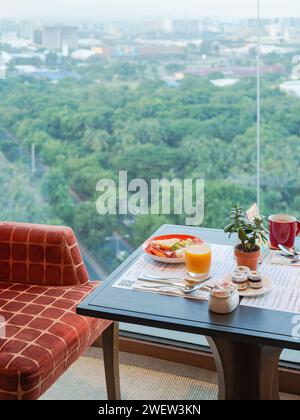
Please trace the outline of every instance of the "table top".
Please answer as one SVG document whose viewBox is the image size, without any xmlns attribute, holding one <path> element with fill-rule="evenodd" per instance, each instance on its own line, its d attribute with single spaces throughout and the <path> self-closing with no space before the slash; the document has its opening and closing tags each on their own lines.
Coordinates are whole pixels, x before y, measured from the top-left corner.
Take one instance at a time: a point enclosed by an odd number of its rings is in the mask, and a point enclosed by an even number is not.
<svg viewBox="0 0 300 420">
<path fill-rule="evenodd" d="M 283 348 L 300 350 L 300 339 L 292 336 L 294 325 L 295 314 L 271 310 L 240 306 L 232 313 L 227 315 L 212 314 L 208 309 L 208 302 L 129 290 L 111 287 L 116 281 L 141 255 L 143 251 L 140 247 L 90 295 L 77 307 L 77 314 L 135 324 L 215 337 L 220 337 Z M 164 225 L 152 236 L 172 233 L 191 234 L 215 244 L 233 244 L 234 240 L 229 241 L 226 235 L 220 230 L 168 225 Z"/>
</svg>

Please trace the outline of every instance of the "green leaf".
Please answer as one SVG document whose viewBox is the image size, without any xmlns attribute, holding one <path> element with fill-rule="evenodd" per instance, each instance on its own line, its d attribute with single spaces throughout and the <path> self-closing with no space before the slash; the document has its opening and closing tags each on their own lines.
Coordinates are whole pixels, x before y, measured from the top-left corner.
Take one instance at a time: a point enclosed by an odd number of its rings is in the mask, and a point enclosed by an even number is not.
<svg viewBox="0 0 300 420">
<path fill-rule="evenodd" d="M 228 225 L 224 228 L 224 232 L 227 233 L 231 232 L 235 225 L 236 224 L 232 223 Z"/>
<path fill-rule="evenodd" d="M 243 242 L 248 241 L 248 237 L 244 230 L 241 228 L 239 228 L 238 232 L 238 236 L 241 241 Z"/>
</svg>

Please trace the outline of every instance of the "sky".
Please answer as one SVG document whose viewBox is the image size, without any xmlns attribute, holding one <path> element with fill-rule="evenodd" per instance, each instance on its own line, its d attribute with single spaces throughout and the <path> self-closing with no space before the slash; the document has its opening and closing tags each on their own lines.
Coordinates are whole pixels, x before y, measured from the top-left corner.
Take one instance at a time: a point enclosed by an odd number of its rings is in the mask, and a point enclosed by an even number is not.
<svg viewBox="0 0 300 420">
<path fill-rule="evenodd" d="M 50 18 L 54 17 L 85 18 L 90 17 L 106 19 L 113 18 L 118 19 L 123 18 L 160 17 L 190 17 L 213 16 L 236 17 L 255 17 L 257 9 L 257 0 L 8 0 L 0 0 L 0 17 L 13 17 L 17 18 L 40 17 Z M 260 0 L 261 4 L 261 14 L 264 16 L 278 17 L 285 16 L 300 16 L 300 0 Z"/>
</svg>

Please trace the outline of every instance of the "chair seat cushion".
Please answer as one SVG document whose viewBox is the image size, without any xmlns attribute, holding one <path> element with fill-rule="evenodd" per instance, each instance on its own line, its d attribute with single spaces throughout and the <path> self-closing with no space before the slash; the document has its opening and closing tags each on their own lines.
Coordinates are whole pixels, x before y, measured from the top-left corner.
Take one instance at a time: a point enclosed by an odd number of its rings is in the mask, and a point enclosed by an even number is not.
<svg viewBox="0 0 300 420">
<path fill-rule="evenodd" d="M 90 283 L 86 285 L 69 287 L 65 286 L 61 287 L 41 286 L 18 284 L 3 282 L 0 286 L 0 399 L 36 399 L 46 391 L 58 378 L 102 333 L 111 323 L 110 321 L 100 320 L 80 316 L 75 313 L 75 309 L 79 302 L 84 299 L 99 283 Z"/>
</svg>

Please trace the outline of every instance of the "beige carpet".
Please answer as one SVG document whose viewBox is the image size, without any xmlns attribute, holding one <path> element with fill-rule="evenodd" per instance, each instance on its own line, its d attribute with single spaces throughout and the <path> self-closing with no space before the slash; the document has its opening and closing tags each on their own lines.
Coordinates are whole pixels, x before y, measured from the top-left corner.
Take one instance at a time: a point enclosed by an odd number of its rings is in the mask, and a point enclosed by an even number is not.
<svg viewBox="0 0 300 420">
<path fill-rule="evenodd" d="M 167 362 L 152 358 L 121 353 L 121 368 L 120 366 L 122 395 L 122 400 L 172 400 L 176 399 L 189 400 L 210 400 L 217 399 L 216 375 L 208 371 L 171 362 Z M 102 349 L 92 348 L 75 363 L 45 395 L 40 399 L 49 400 L 106 400 L 106 394 L 102 356 Z M 300 399 L 300 397 L 286 394 L 281 394 L 282 399 Z"/>
</svg>

